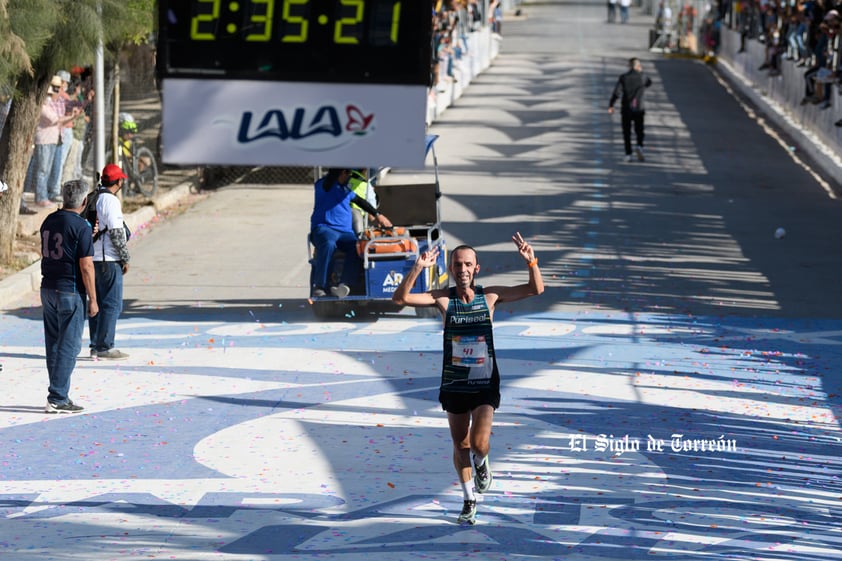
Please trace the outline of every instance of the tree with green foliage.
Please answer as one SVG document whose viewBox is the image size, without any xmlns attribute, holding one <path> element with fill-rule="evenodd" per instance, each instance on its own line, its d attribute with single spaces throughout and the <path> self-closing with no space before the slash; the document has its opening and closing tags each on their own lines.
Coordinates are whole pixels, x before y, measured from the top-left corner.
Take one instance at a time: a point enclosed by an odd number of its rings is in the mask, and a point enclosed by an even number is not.
<svg viewBox="0 0 842 561">
<path fill-rule="evenodd" d="M 9 190 L 0 196 L 0 263 L 9 263 L 13 256 L 13 245 L 17 227 L 17 219 L 33 138 L 41 107 L 52 77 L 59 69 L 92 64 L 101 37 L 107 62 L 116 60 L 121 49 L 128 44 L 144 41 L 154 31 L 156 0 L 0 0 L 0 93 L 6 90 L 11 97 L 11 106 L 0 137 L 0 179 L 9 184 Z"/>
</svg>

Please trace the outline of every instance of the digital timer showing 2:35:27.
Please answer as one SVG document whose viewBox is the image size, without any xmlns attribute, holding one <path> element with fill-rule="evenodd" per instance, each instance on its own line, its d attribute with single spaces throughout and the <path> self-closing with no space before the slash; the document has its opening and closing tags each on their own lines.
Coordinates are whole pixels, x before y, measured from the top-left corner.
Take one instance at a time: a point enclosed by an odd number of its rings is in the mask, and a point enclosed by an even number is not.
<svg viewBox="0 0 842 561">
<path fill-rule="evenodd" d="M 283 43 L 304 44 L 316 39 L 331 41 L 335 44 L 383 47 L 399 45 L 401 37 L 402 0 L 192 0 L 189 39 L 193 41 L 242 41 L 254 43 L 278 41 Z"/>
</svg>

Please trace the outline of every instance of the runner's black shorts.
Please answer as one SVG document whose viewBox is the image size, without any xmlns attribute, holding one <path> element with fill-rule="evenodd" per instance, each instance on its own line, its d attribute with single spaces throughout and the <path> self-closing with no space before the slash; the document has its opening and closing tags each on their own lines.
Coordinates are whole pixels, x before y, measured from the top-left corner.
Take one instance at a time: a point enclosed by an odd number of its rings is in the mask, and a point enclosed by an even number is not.
<svg viewBox="0 0 842 561">
<path fill-rule="evenodd" d="M 498 409 L 500 404 L 500 394 L 499 390 L 490 390 L 474 393 L 468 393 L 440 391 L 439 396 L 439 400 L 444 411 L 455 414 L 462 414 L 467 413 L 482 405 L 491 405 L 494 410 Z"/>
</svg>

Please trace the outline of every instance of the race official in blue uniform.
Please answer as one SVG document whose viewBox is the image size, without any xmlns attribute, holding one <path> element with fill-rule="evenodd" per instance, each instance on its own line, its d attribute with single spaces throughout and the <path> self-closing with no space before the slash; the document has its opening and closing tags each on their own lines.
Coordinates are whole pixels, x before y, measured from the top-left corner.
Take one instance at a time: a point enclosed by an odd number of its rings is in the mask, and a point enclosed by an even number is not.
<svg viewBox="0 0 842 561">
<path fill-rule="evenodd" d="M 383 227 L 391 227 L 392 223 L 368 202 L 353 192 L 348 184 L 353 172 L 349 169 L 331 168 L 325 176 L 317 181 L 314 186 L 314 207 L 311 217 L 311 239 L 315 249 L 311 295 L 319 297 L 326 296 L 328 289 L 333 296 L 344 297 L 351 293 L 351 288 L 358 284 L 362 269 L 362 262 L 356 251 L 358 237 L 353 228 L 352 202 L 373 216 L 376 223 Z M 346 253 L 340 282 L 334 285 L 330 283 L 332 259 L 337 248 Z"/>
<path fill-rule="evenodd" d="M 435 306 L 443 316 L 444 330 L 443 363 L 439 399 L 447 415 L 454 448 L 453 459 L 463 492 L 463 509 L 459 516 L 459 522 L 475 523 L 476 498 L 470 485 L 472 474 L 475 491 L 485 493 L 493 483 L 488 457 L 493 416 L 500 403 L 500 378 L 493 341 L 492 320 L 495 306 L 499 303 L 516 301 L 543 293 L 544 285 L 533 248 L 517 233 L 511 238 L 526 263 L 529 275 L 528 283 L 512 286 L 495 286 L 483 287 L 475 283 L 475 278 L 480 269 L 476 251 L 470 246 L 460 246 L 451 251 L 449 269 L 456 286 L 420 293 L 410 293 L 418 277 L 426 268 L 435 266 L 439 248 L 422 253 L 393 294 L 393 302 L 402 306 L 425 307 Z"/>
</svg>

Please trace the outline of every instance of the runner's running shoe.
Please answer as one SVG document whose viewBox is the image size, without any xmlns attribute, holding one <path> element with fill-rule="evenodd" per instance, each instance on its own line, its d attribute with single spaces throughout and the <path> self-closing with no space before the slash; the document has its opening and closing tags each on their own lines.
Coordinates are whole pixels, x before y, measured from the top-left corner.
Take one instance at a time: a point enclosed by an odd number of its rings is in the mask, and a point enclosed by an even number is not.
<svg viewBox="0 0 842 561">
<path fill-rule="evenodd" d="M 476 523 L 476 515 L 477 509 L 475 500 L 465 500 L 463 504 L 463 508 L 458 518 L 458 523 L 467 523 L 472 525 Z"/>
<path fill-rule="evenodd" d="M 485 493 L 491 486 L 493 479 L 492 473 L 489 467 L 489 461 L 487 457 L 482 466 L 475 466 L 474 484 L 476 491 L 480 493 Z"/>
</svg>

